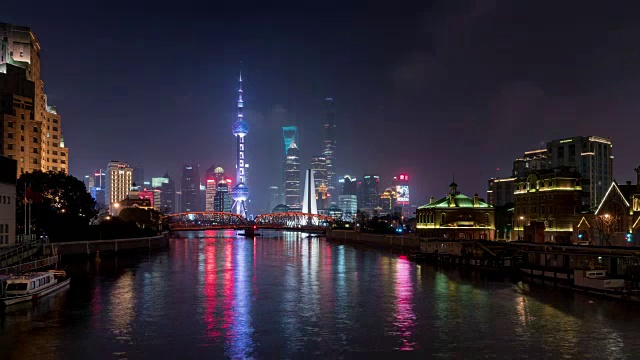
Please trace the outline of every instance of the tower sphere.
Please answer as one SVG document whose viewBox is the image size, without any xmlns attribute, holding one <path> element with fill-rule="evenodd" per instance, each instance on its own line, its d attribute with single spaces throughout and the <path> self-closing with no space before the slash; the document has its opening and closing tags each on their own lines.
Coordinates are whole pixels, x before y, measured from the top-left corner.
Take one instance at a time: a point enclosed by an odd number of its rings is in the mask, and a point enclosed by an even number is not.
<svg viewBox="0 0 640 360">
<path fill-rule="evenodd" d="M 233 123 L 232 131 L 234 136 L 244 136 L 248 134 L 248 124 L 243 120 L 238 120 Z"/>
</svg>

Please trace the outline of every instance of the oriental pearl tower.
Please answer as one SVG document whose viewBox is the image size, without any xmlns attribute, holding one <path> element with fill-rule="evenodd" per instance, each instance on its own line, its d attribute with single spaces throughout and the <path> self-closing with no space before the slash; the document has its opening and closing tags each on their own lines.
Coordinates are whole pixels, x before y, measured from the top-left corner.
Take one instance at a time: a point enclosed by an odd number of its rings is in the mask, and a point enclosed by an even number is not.
<svg viewBox="0 0 640 360">
<path fill-rule="evenodd" d="M 237 155 L 236 170 L 236 184 L 232 190 L 232 197 L 234 201 L 231 212 L 247 218 L 247 208 L 246 201 L 249 194 L 249 190 L 245 183 L 246 179 L 245 170 L 245 137 L 248 133 L 248 126 L 243 117 L 243 101 L 242 97 L 243 93 L 242 86 L 242 77 L 240 73 L 239 82 L 239 95 L 237 105 L 237 120 L 233 123 L 232 132 L 236 139 L 236 151 Z"/>
</svg>

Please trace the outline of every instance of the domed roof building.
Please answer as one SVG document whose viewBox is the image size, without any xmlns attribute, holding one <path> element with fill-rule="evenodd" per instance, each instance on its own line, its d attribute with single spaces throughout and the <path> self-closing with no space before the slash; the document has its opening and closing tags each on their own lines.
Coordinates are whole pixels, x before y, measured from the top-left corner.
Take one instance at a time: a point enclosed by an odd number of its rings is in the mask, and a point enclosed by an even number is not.
<svg viewBox="0 0 640 360">
<path fill-rule="evenodd" d="M 416 229 L 419 234 L 426 237 L 456 239 L 474 239 L 495 240 L 495 212 L 493 207 L 480 199 L 477 193 L 471 198 L 459 192 L 457 183 L 451 182 L 447 196 L 437 200 L 432 197 L 429 203 L 419 207 L 416 212 Z"/>
</svg>

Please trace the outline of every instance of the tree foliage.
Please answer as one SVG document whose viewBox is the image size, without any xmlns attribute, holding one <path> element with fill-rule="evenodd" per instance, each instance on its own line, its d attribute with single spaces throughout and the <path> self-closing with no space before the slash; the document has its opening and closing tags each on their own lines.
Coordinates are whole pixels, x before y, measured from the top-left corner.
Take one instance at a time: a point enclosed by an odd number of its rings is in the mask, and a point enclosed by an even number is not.
<svg viewBox="0 0 640 360">
<path fill-rule="evenodd" d="M 120 219 L 126 222 L 132 222 L 136 223 L 139 227 L 149 227 L 158 226 L 161 222 L 161 218 L 162 214 L 154 209 L 145 209 L 137 207 L 131 207 L 129 208 L 125 208 L 121 210 L 118 216 Z"/>
<path fill-rule="evenodd" d="M 29 213 L 29 206 L 25 208 L 25 204 L 30 205 L 32 234 L 44 232 L 52 238 L 63 238 L 65 233 L 73 231 L 74 227 L 85 227 L 97 215 L 96 204 L 94 200 L 86 190 L 84 183 L 76 178 L 61 172 L 48 171 L 50 172 L 34 171 L 20 176 L 17 183 L 17 198 L 23 200 L 17 204 L 17 226 L 19 232 L 24 232 L 25 209 Z"/>
</svg>

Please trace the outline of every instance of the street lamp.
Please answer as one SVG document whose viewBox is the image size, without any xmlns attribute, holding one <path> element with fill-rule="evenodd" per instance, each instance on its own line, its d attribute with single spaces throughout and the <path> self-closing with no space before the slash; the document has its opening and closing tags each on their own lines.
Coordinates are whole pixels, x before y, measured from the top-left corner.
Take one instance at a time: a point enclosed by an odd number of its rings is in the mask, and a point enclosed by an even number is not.
<svg viewBox="0 0 640 360">
<path fill-rule="evenodd" d="M 114 212 L 113 210 L 112 216 L 116 216 L 117 210 L 119 208 L 120 204 L 116 202 L 116 203 L 113 204 Z"/>
<path fill-rule="evenodd" d="M 519 237 L 518 241 L 519 239 L 520 241 L 520 234 L 524 233 L 523 232 L 523 226 L 524 216 L 521 216 L 519 217 L 520 221 L 520 233 L 518 237 Z"/>
</svg>

